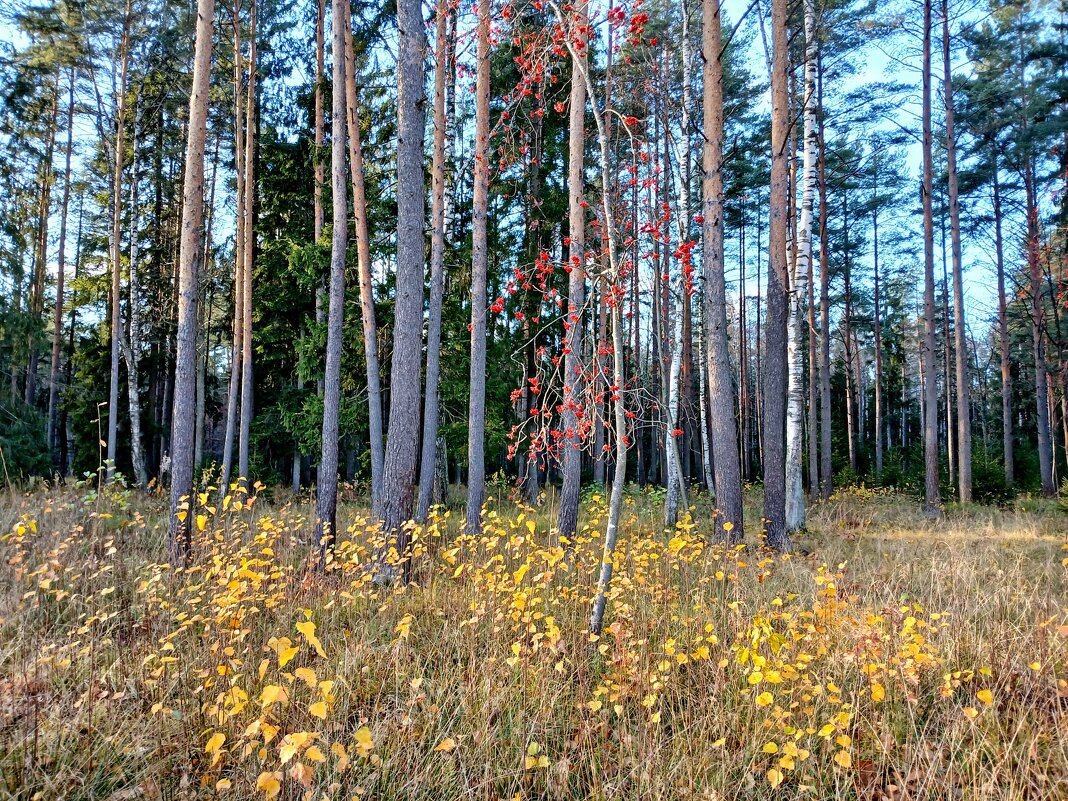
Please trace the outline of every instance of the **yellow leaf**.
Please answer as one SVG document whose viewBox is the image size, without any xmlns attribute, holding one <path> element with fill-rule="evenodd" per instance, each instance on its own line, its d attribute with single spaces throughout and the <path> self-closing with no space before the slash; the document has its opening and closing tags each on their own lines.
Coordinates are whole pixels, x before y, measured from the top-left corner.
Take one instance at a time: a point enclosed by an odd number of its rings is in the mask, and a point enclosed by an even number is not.
<svg viewBox="0 0 1068 801">
<path fill-rule="evenodd" d="M 262 690 L 260 701 L 262 707 L 266 707 L 276 703 L 280 703 L 284 704 L 288 702 L 288 694 L 285 688 L 278 685 L 269 685 Z"/>
<path fill-rule="evenodd" d="M 305 787 L 310 787 L 312 782 L 313 772 L 312 768 L 300 762 L 296 762 L 289 770 L 289 775 L 294 779 L 299 782 Z"/>
<path fill-rule="evenodd" d="M 232 786 L 231 780 L 227 779 L 221 779 L 215 783 L 215 787 L 216 791 L 221 791 L 230 789 Z"/>
<path fill-rule="evenodd" d="M 282 650 L 278 651 L 278 664 L 280 669 L 285 667 L 299 652 L 299 647 L 293 646 Z"/>
<path fill-rule="evenodd" d="M 979 712 L 976 708 L 971 706 L 968 706 L 963 709 L 963 711 L 966 717 L 973 719 L 978 716 Z"/>
<path fill-rule="evenodd" d="M 782 772 L 774 768 L 768 770 L 766 776 L 768 782 L 773 788 L 777 788 L 784 780 L 784 776 Z"/>
<path fill-rule="evenodd" d="M 300 667 L 294 671 L 296 678 L 303 680 L 308 685 L 309 689 L 315 690 L 317 686 L 317 677 L 314 671 L 306 667 Z"/>
<path fill-rule="evenodd" d="M 310 761 L 317 762 L 321 762 L 325 761 L 325 757 L 322 752 L 318 747 L 313 745 L 306 750 L 304 754 L 304 758 Z"/>
<path fill-rule="evenodd" d="M 884 686 L 880 683 L 876 682 L 871 685 L 871 696 L 873 701 L 880 702 L 884 700 L 886 695 Z"/>
<path fill-rule="evenodd" d="M 207 516 L 203 514 L 198 514 L 196 518 L 196 526 L 198 531 L 202 531 L 205 529 L 207 521 Z"/>
<path fill-rule="evenodd" d="M 770 741 L 765 744 L 762 748 L 762 752 L 766 754 L 773 754 L 778 752 L 779 748 L 776 742 Z"/>
<path fill-rule="evenodd" d="M 309 713 L 318 718 L 325 720 L 328 714 L 328 707 L 325 701 L 320 701 L 311 705 L 309 708 Z"/>
<path fill-rule="evenodd" d="M 587 706 L 590 711 L 595 712 L 599 711 L 603 705 L 602 701 L 596 699 L 587 703 L 586 707 Z"/>
<path fill-rule="evenodd" d="M 994 699 L 992 691 L 988 689 L 984 689 L 977 692 L 976 696 L 979 700 L 985 704 L 992 704 Z"/>
<path fill-rule="evenodd" d="M 772 693 L 766 691 L 759 694 L 756 699 L 756 704 L 761 707 L 771 705 L 775 699 Z"/>
<path fill-rule="evenodd" d="M 355 735 L 356 744 L 361 753 L 365 754 L 374 748 L 374 741 L 369 729 L 365 726 L 361 726 L 357 731 Z M 444 750 L 439 746 L 438 750 Z"/>
<path fill-rule="evenodd" d="M 263 771 L 259 776 L 256 785 L 256 789 L 265 793 L 268 799 L 272 799 L 278 796 L 281 788 L 281 775 L 280 771 L 272 772 Z"/>
<path fill-rule="evenodd" d="M 219 751 L 226 739 L 226 735 L 221 732 L 215 732 L 209 739 L 204 748 L 205 753 L 213 754 Z"/>
<path fill-rule="evenodd" d="M 852 760 L 850 752 L 845 750 L 840 750 L 835 754 L 834 761 L 843 768 L 850 768 L 852 764 Z"/>
<path fill-rule="evenodd" d="M 447 737 L 436 746 L 434 750 L 438 752 L 452 752 L 457 746 L 456 742 L 452 737 Z"/>
<path fill-rule="evenodd" d="M 339 742 L 335 742 L 331 747 L 331 751 L 338 759 L 337 766 L 338 772 L 344 772 L 349 765 L 350 761 L 346 750 L 343 744 Z"/>
<path fill-rule="evenodd" d="M 325 658 L 326 654 L 319 639 L 316 635 L 316 627 L 314 623 L 310 621 L 303 621 L 296 624 L 297 629 L 305 638 L 308 642 L 316 651 L 318 655 Z"/>
</svg>

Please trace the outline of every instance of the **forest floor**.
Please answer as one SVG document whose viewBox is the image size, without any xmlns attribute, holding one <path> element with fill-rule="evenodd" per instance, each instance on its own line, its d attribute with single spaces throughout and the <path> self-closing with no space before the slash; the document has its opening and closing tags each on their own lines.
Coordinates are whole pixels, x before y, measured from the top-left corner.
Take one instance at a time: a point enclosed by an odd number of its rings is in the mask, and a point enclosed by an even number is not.
<svg viewBox="0 0 1068 801">
<path fill-rule="evenodd" d="M 1019 501 L 1013 508 L 952 508 L 941 522 L 927 522 L 914 500 L 860 490 L 844 492 L 810 511 L 810 529 L 791 558 L 706 544 L 708 500 L 695 498 L 697 525 L 662 530 L 659 493 L 629 492 L 604 634 L 592 639 L 586 629 L 604 525 L 604 500 L 587 491 L 574 556 L 565 556 L 550 533 L 551 513 L 495 503 L 479 538 L 457 536 L 457 512 L 440 515 L 418 533 L 411 586 L 376 588 L 366 568 L 375 540 L 356 500 L 342 505 L 345 534 L 327 576 L 312 569 L 308 498 L 198 509 L 195 561 L 177 574 L 164 564 L 165 501 L 130 491 L 69 488 L 9 492 L 0 506 L 0 795 L 23 799 L 596 799 L 845 798 L 870 799 L 1065 799 L 1068 789 L 1068 514 L 1053 502 Z"/>
</svg>

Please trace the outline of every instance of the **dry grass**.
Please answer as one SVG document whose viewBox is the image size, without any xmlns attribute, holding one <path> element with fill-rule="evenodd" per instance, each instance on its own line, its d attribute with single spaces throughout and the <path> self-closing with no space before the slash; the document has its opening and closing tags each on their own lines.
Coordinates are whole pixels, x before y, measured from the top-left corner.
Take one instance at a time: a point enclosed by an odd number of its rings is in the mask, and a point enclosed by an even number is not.
<svg viewBox="0 0 1068 801">
<path fill-rule="evenodd" d="M 307 501 L 205 511 L 195 565 L 177 575 L 163 565 L 163 501 L 118 490 L 98 496 L 84 488 L 8 495 L 0 513 L 0 793 L 19 798 L 427 798 L 665 798 L 1051 799 L 1068 797 L 1068 575 L 1064 514 L 1052 505 L 1019 510 L 959 509 L 930 524 L 911 500 L 865 492 L 843 495 L 816 509 L 798 555 L 781 560 L 754 549 L 726 552 L 701 540 L 705 525 L 662 532 L 656 495 L 629 496 L 606 634 L 595 642 L 585 632 L 604 516 L 596 496 L 584 506 L 583 530 L 569 559 L 550 533 L 551 503 L 538 513 L 501 503 L 478 540 L 457 536 L 454 515 L 443 515 L 418 537 L 413 584 L 406 589 L 377 589 L 365 571 L 374 537 L 354 502 L 343 509 L 349 529 L 328 577 L 311 571 Z M 707 501 L 697 497 L 696 519 L 707 519 Z"/>
</svg>

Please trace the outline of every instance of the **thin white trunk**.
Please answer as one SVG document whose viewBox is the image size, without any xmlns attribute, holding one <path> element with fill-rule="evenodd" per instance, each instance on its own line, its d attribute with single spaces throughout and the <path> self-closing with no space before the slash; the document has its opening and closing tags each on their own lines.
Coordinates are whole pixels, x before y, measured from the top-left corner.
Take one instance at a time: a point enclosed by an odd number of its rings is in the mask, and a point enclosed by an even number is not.
<svg viewBox="0 0 1068 801">
<path fill-rule="evenodd" d="M 817 175 L 816 60 L 817 52 L 815 0 L 804 0 L 804 20 L 806 43 L 804 81 L 804 109 L 802 199 L 793 274 L 790 283 L 791 296 L 788 335 L 788 401 L 786 421 L 786 528 L 789 533 L 804 529 L 806 513 L 803 480 L 803 434 L 804 400 L 802 339 L 802 326 L 805 319 L 804 304 L 808 294 L 808 279 L 812 254 L 812 231 L 814 198 Z"/>
</svg>

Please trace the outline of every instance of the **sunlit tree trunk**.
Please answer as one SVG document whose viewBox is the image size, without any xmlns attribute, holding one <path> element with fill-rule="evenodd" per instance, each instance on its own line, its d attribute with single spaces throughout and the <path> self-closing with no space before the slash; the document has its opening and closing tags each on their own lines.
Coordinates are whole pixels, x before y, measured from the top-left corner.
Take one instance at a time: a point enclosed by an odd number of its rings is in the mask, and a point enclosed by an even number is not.
<svg viewBox="0 0 1068 801">
<path fill-rule="evenodd" d="M 51 199 L 55 176 L 53 161 L 58 118 L 59 96 L 59 79 L 57 74 L 51 89 L 51 110 L 45 152 L 41 161 L 40 182 L 35 254 L 29 306 L 33 322 L 30 328 L 27 345 L 27 375 L 24 390 L 24 402 L 29 405 L 36 405 L 37 387 L 37 376 L 40 357 L 37 340 L 37 326 L 43 324 L 45 296 L 45 279 L 47 271 L 48 236 L 51 211 Z"/>
<path fill-rule="evenodd" d="M 819 370 L 820 398 L 820 497 L 825 501 L 829 499 L 833 490 L 833 478 L 831 412 L 830 327 L 830 304 L 829 297 L 830 281 L 827 186 L 826 173 L 826 142 L 824 121 L 822 59 L 817 52 L 817 91 L 819 148 L 817 166 L 819 202 L 820 274 L 820 347 Z"/>
<path fill-rule="evenodd" d="M 724 192 L 722 170 L 723 161 L 724 111 L 720 2 L 716 0 L 702 0 L 703 16 L 702 50 L 704 59 L 703 76 L 703 110 L 704 132 L 702 201 L 705 297 L 704 318 L 708 340 L 707 367 L 710 402 L 710 434 L 717 510 L 716 531 L 718 538 L 727 542 L 739 542 L 744 538 L 743 523 L 742 490 L 729 349 L 724 268 Z"/>
<path fill-rule="evenodd" d="M 342 0 L 333 0 L 331 8 L 333 63 L 332 71 L 331 158 L 332 221 L 330 282 L 324 379 L 324 405 L 321 450 L 317 488 L 317 509 L 316 540 L 319 545 L 319 564 L 321 571 L 326 569 L 336 534 L 336 517 L 338 470 L 340 386 L 344 308 L 346 255 L 348 240 L 348 212 L 346 180 L 346 128 L 350 119 L 347 110 L 346 73 L 349 61 L 345 35 L 351 35 L 349 3 Z"/>
<path fill-rule="evenodd" d="M 194 438 L 195 431 L 194 408 L 197 332 L 198 277 L 204 201 L 204 153 L 207 124 L 214 10 L 214 0 L 198 0 L 193 75 L 188 121 L 179 260 L 177 346 L 171 437 L 172 474 L 170 500 L 169 553 L 172 564 L 179 565 L 188 559 L 191 546 Z"/>
</svg>

